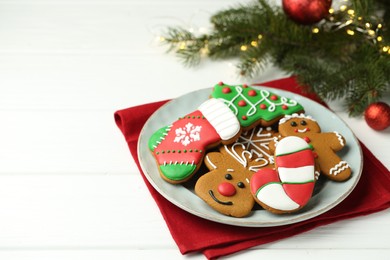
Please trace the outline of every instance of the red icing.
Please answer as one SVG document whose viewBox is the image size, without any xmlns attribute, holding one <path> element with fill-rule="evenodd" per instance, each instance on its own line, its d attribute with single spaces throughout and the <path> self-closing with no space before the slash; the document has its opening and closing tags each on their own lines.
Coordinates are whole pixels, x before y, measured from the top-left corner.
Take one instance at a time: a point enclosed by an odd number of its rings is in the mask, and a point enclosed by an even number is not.
<svg viewBox="0 0 390 260">
<path fill-rule="evenodd" d="M 309 148 L 305 150 L 299 151 L 294 153 L 280 156 L 276 156 L 276 163 L 278 167 L 296 168 L 304 166 L 314 165 L 314 160 L 312 152 Z"/>
<path fill-rule="evenodd" d="M 261 104 L 260 107 L 262 109 L 266 109 L 268 107 L 264 104 Z"/>
<path fill-rule="evenodd" d="M 227 94 L 231 92 L 231 89 L 228 87 L 226 87 L 222 89 L 222 92 L 225 94 Z"/>
<path fill-rule="evenodd" d="M 242 100 L 241 100 L 237 103 L 239 104 L 237 105 L 242 107 L 247 105 L 246 101 Z"/>
<path fill-rule="evenodd" d="M 224 84 L 221 80 L 218 84 L 219 86 L 223 86 Z"/>
<path fill-rule="evenodd" d="M 282 105 L 282 109 L 285 110 L 289 109 L 288 108 L 288 106 L 286 105 Z"/>
<path fill-rule="evenodd" d="M 231 183 L 227 182 L 223 182 L 218 185 L 218 192 L 222 195 L 228 197 L 235 195 L 236 191 L 235 187 Z"/>
<path fill-rule="evenodd" d="M 243 115 L 242 118 L 243 120 L 247 120 L 248 119 L 247 116 Z"/>
<path fill-rule="evenodd" d="M 200 111 L 196 110 L 183 118 L 175 121 L 162 142 L 158 145 L 154 151 L 158 162 L 161 166 L 165 163 L 181 163 L 198 164 L 203 157 L 205 148 L 221 140 L 218 134 L 208 121 L 209 120 L 205 119 Z M 180 142 L 174 141 L 177 136 L 175 130 L 180 128 L 185 129 L 188 123 L 191 123 L 195 127 L 200 126 L 201 128 L 199 132 L 200 140 L 193 141 L 186 145 Z"/>
<path fill-rule="evenodd" d="M 278 174 L 274 169 L 264 168 L 256 172 L 252 177 L 250 181 L 250 185 L 252 193 L 256 194 L 257 190 L 264 185 L 271 182 L 280 182 L 280 180 Z"/>
<path fill-rule="evenodd" d="M 310 143 L 310 141 L 311 141 L 309 137 L 307 137 L 307 136 L 302 138 L 308 143 Z"/>
<path fill-rule="evenodd" d="M 300 184 L 284 184 L 282 185 L 284 190 L 289 197 L 294 201 L 301 206 L 306 205 L 307 203 L 310 199 L 311 198 L 314 187 L 314 182 L 308 182 L 310 183 Z"/>
<path fill-rule="evenodd" d="M 248 85 L 247 84 L 243 84 L 242 87 L 244 88 L 248 88 Z"/>
<path fill-rule="evenodd" d="M 257 94 L 258 93 L 254 90 L 249 90 L 248 93 L 249 96 L 256 96 Z"/>
<path fill-rule="evenodd" d="M 278 96 L 277 95 L 273 95 L 270 97 L 272 101 L 273 99 L 274 101 L 278 99 Z"/>
</svg>

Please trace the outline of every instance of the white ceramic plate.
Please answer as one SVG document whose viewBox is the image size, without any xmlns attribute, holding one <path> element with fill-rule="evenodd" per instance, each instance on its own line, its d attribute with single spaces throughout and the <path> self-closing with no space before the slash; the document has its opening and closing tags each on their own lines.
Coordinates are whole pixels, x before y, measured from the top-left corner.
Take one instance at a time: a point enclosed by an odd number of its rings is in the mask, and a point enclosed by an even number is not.
<svg viewBox="0 0 390 260">
<path fill-rule="evenodd" d="M 168 200 L 177 206 L 190 213 L 209 220 L 230 225 L 256 227 L 277 226 L 295 223 L 312 218 L 325 212 L 336 206 L 350 194 L 356 185 L 360 177 L 362 169 L 362 154 L 360 146 L 355 136 L 346 124 L 337 116 L 332 112 L 321 105 L 307 98 L 293 93 L 271 88 L 261 87 L 267 89 L 277 94 L 292 98 L 299 102 L 305 109 L 306 114 L 312 116 L 319 124 L 323 132 L 328 132 L 337 131 L 345 137 L 347 145 L 339 154 L 345 160 L 349 163 L 352 169 L 352 177 L 347 181 L 339 183 L 325 180 L 326 181 L 317 182 L 315 191 L 313 196 L 307 205 L 300 211 L 293 214 L 279 215 L 275 215 L 259 208 L 253 211 L 249 216 L 242 218 L 237 218 L 226 216 L 214 210 L 195 194 L 193 190 L 194 183 L 182 185 L 173 185 L 168 183 L 161 178 L 154 158 L 148 147 L 148 141 L 150 137 L 154 132 L 162 127 L 170 124 L 179 118 L 197 109 L 199 105 L 208 99 L 212 89 L 203 89 L 189 93 L 169 102 L 156 111 L 148 120 L 144 126 L 141 132 L 138 144 L 138 155 L 141 166 L 148 180 L 157 191 Z"/>
</svg>

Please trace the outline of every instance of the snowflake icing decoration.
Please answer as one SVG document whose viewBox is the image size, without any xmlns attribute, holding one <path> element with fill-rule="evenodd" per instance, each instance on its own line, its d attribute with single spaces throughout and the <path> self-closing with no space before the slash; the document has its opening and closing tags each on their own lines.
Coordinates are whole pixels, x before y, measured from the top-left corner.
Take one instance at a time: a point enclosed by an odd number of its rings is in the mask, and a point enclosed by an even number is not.
<svg viewBox="0 0 390 260">
<path fill-rule="evenodd" d="M 175 143 L 180 143 L 185 146 L 193 142 L 201 140 L 200 139 L 200 133 L 202 126 L 196 126 L 191 123 L 187 123 L 184 127 L 180 127 L 175 130 L 176 136 L 174 140 Z"/>
</svg>

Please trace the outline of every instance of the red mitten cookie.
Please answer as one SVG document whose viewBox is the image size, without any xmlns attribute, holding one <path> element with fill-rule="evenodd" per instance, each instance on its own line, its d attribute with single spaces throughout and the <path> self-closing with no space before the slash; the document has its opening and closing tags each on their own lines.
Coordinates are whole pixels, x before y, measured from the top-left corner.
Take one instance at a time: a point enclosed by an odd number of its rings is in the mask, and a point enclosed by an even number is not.
<svg viewBox="0 0 390 260">
<path fill-rule="evenodd" d="M 297 136 L 303 138 L 311 146 L 316 157 L 316 161 L 320 169 L 320 172 L 333 181 L 344 181 L 351 177 L 351 169 L 347 162 L 341 159 L 336 153 L 342 149 L 346 144 L 344 137 L 336 131 L 332 132 L 323 133 L 318 123 L 312 117 L 301 114 L 295 114 L 286 116 L 280 120 L 278 128 L 279 132 L 282 137 L 291 136 Z"/>
<path fill-rule="evenodd" d="M 261 169 L 253 175 L 250 181 L 251 191 L 255 199 L 262 207 L 271 212 L 278 214 L 295 212 L 304 207 L 311 198 L 314 188 L 315 183 L 314 162 L 314 156 L 308 144 L 301 138 L 292 136 L 282 139 L 277 145 L 275 151 L 275 161 L 276 169 Z"/>
<path fill-rule="evenodd" d="M 184 182 L 191 178 L 201 165 L 206 150 L 221 143 L 231 143 L 237 138 L 241 131 L 239 123 L 236 117 L 233 113 L 222 101 L 215 99 L 209 99 L 200 105 L 198 109 L 174 122 L 172 125 L 164 127 L 156 131 L 149 139 L 148 145 L 159 165 L 159 171 L 162 178 L 171 183 L 175 184 Z"/>
</svg>

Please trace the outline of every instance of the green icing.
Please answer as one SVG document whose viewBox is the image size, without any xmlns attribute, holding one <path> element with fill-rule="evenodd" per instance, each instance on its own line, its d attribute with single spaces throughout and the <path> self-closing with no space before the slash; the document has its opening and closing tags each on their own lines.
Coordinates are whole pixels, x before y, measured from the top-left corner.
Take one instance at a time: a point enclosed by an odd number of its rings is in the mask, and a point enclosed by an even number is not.
<svg viewBox="0 0 390 260">
<path fill-rule="evenodd" d="M 216 84 L 211 95 L 211 96 L 218 99 L 222 99 L 235 114 L 243 127 L 248 127 L 261 118 L 266 121 L 270 121 L 278 117 L 303 111 L 303 107 L 297 101 L 273 93 L 264 89 L 257 89 L 249 87 L 244 87 L 241 85 L 232 86 L 224 84 Z M 246 105 L 240 106 L 241 105 L 244 101 Z M 255 91 L 256 95 L 252 95 Z"/>
<path fill-rule="evenodd" d="M 160 165 L 160 168 L 161 172 L 167 179 L 175 181 L 179 181 L 185 179 L 191 175 L 195 171 L 196 167 L 196 165 L 192 164 L 167 164 L 165 165 Z"/>
<path fill-rule="evenodd" d="M 166 134 L 169 131 L 170 127 L 168 126 L 164 126 L 166 127 L 161 128 L 154 133 L 150 138 L 148 142 L 148 146 L 151 151 L 154 151 L 155 147 L 164 139 Z"/>
</svg>

